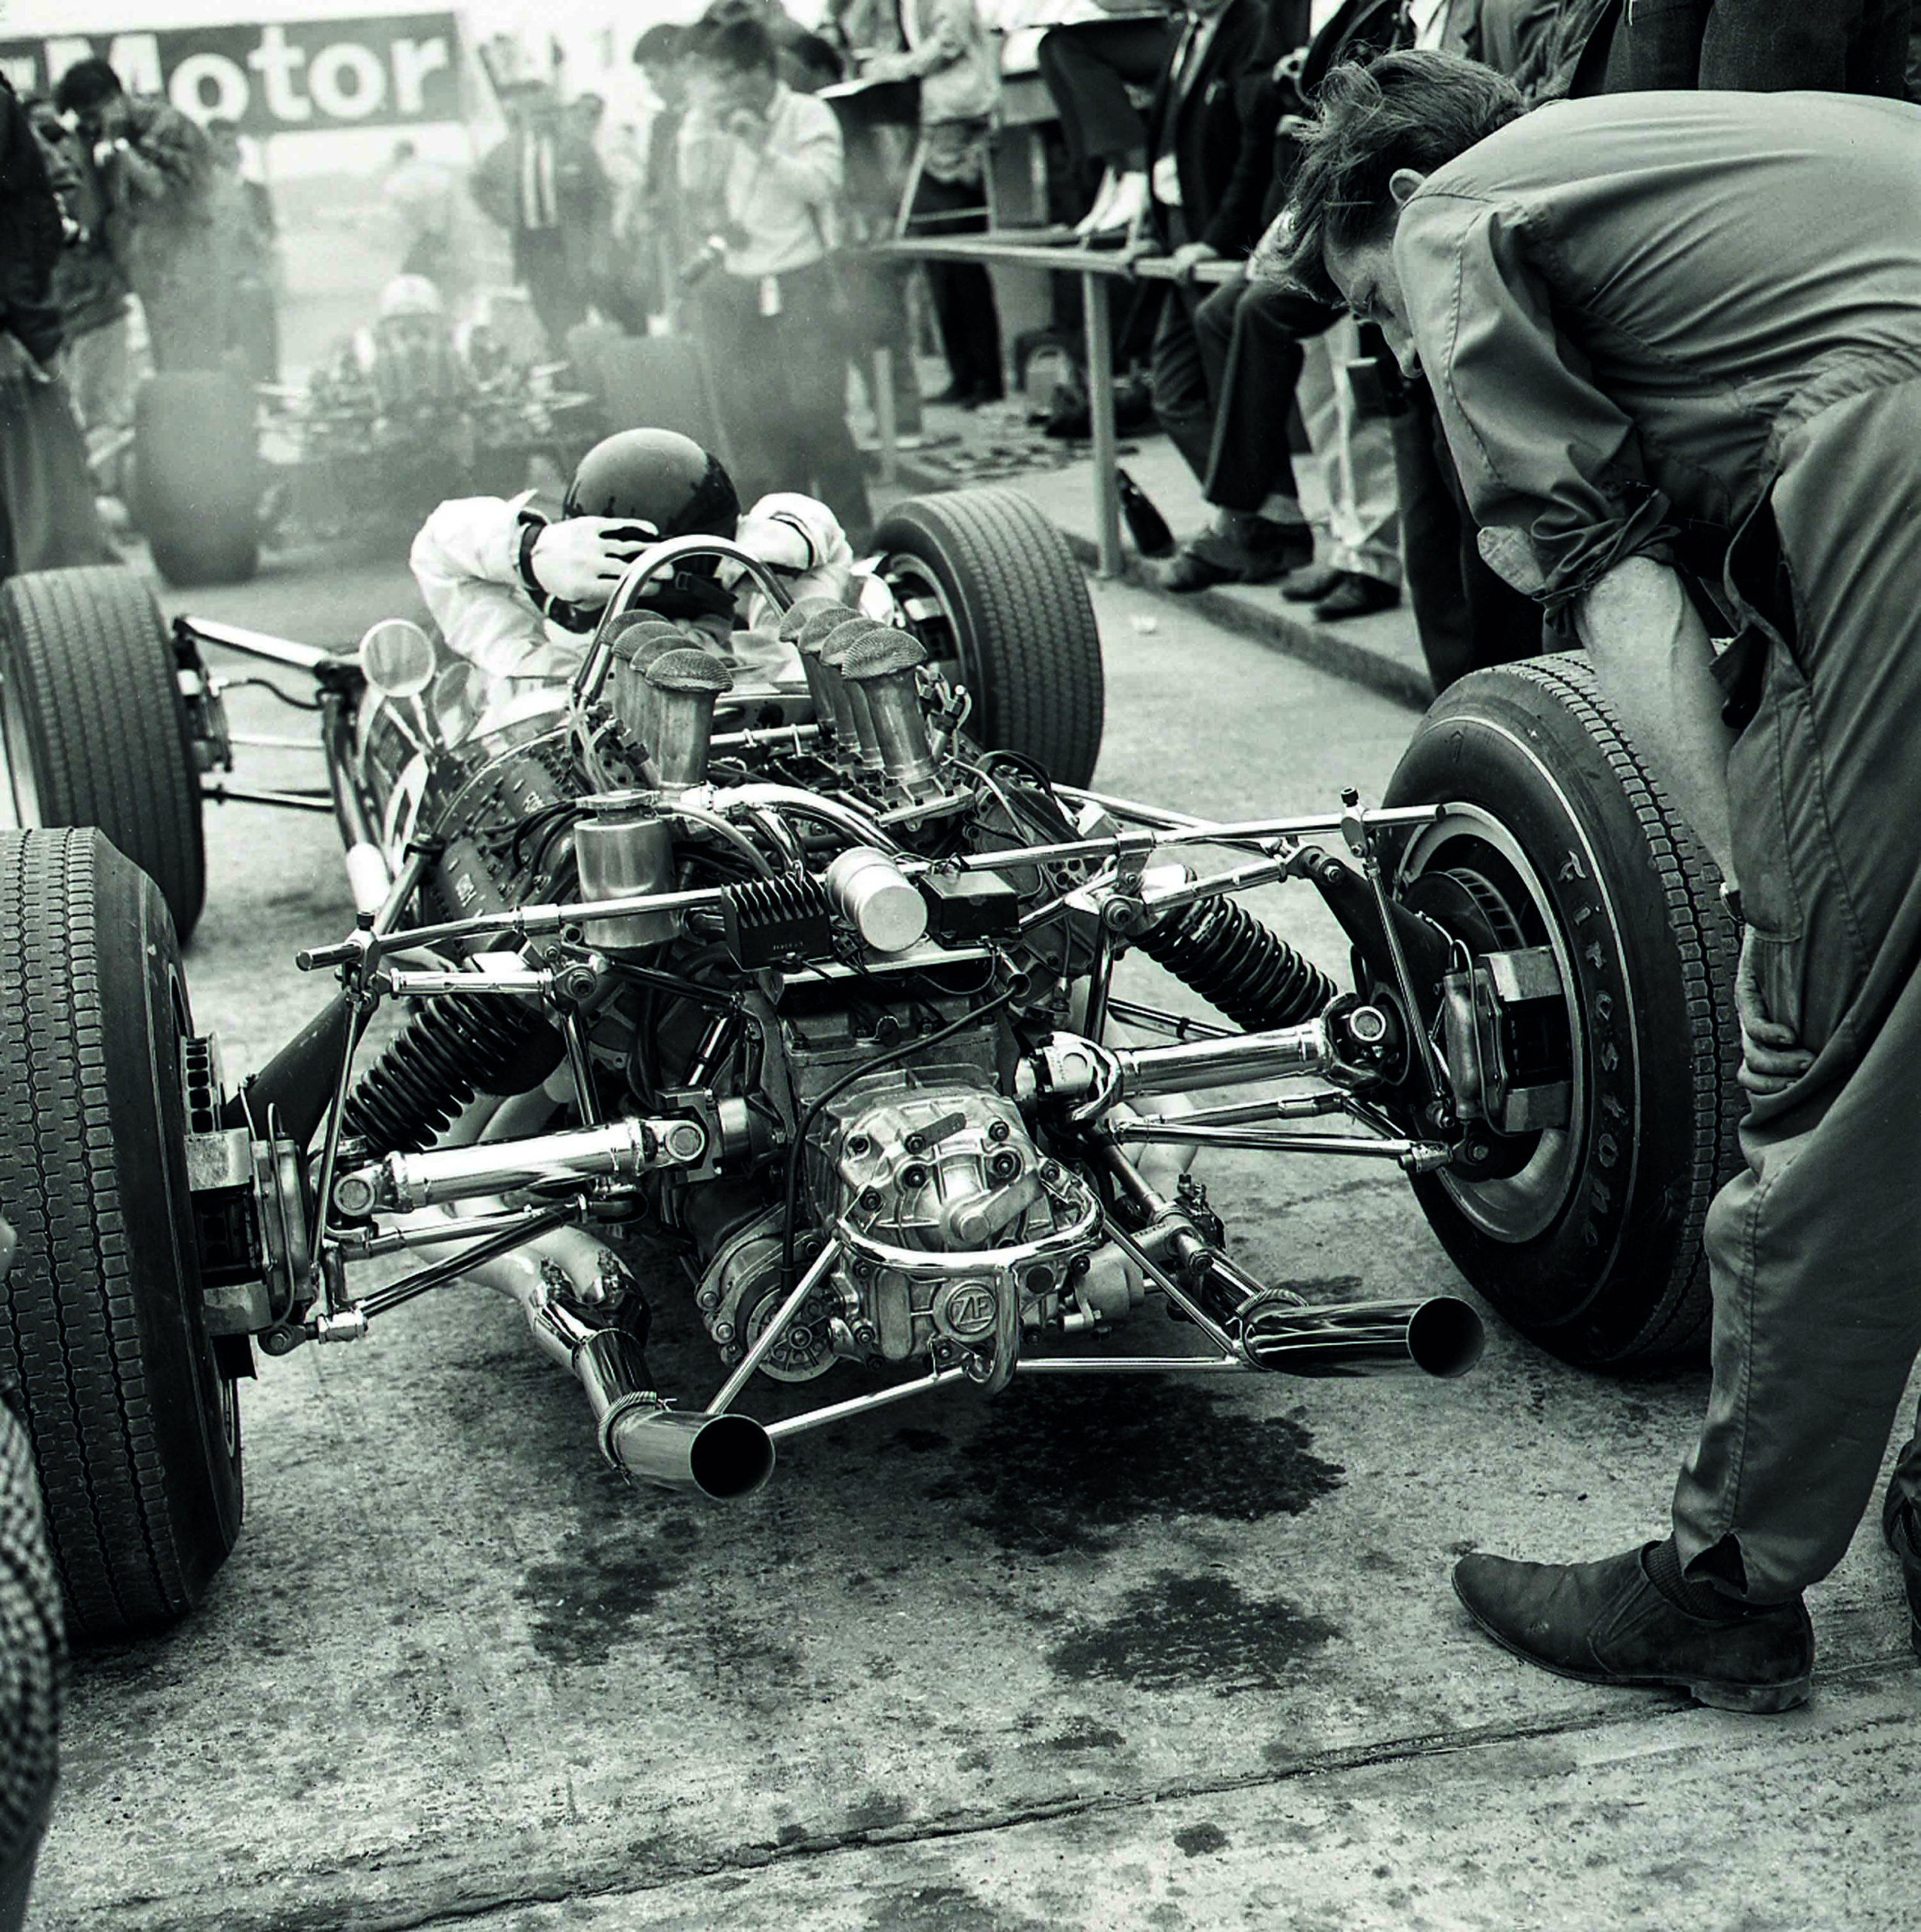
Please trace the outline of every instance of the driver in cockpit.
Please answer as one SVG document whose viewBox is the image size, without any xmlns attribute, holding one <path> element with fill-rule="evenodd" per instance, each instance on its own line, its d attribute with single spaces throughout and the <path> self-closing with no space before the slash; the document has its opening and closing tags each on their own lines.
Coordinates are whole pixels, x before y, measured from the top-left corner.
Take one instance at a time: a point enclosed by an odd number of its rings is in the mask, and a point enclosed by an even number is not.
<svg viewBox="0 0 1921 1932">
<path fill-rule="evenodd" d="M 630 564 L 649 546 L 670 537 L 705 534 L 730 539 L 774 573 L 794 599 L 821 595 L 869 605 L 887 593 L 874 580 L 856 581 L 853 554 L 841 527 L 824 504 L 801 495 L 779 493 L 760 498 L 745 515 L 725 466 L 693 439 L 667 429 L 639 428 L 607 437 L 582 457 L 561 506 L 545 505 L 536 494 L 451 500 L 438 506 L 414 538 L 409 562 L 447 646 L 488 679 L 487 712 L 530 688 L 552 689 L 578 669 L 601 612 Z M 647 585 L 635 608 L 684 627 L 690 642 L 725 659 L 742 681 L 801 687 L 798 655 L 776 635 L 779 613 L 739 565 L 697 555 L 685 558 Z"/>
</svg>

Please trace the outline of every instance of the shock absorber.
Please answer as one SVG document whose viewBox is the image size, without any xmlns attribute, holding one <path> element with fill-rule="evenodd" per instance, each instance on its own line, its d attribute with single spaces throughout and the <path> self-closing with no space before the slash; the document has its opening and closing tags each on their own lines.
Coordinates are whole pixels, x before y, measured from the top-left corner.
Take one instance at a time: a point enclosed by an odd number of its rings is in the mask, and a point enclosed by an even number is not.
<svg viewBox="0 0 1921 1932">
<path fill-rule="evenodd" d="M 1294 1026 L 1320 1013 L 1338 994 L 1334 980 L 1242 908 L 1224 897 L 1189 903 L 1172 909 L 1135 940 L 1139 947 L 1241 1027 L 1252 1032 Z"/>
<path fill-rule="evenodd" d="M 479 1091 L 509 1094 L 528 1091 L 552 1072 L 566 1051 L 561 1035 L 539 1012 L 514 998 L 456 993 L 425 1001 L 358 1081 L 346 1102 L 343 1120 L 349 1132 L 367 1141 L 373 1154 L 426 1151 Z"/>
</svg>

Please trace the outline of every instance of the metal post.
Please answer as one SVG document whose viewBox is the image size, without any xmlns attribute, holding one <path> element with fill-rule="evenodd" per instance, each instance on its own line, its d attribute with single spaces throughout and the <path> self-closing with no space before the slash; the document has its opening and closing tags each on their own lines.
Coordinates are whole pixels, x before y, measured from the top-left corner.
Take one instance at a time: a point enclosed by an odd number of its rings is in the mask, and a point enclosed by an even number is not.
<svg viewBox="0 0 1921 1932">
<path fill-rule="evenodd" d="M 893 382 L 893 361 L 891 349 L 884 344 L 873 352 L 870 379 L 879 451 L 878 481 L 885 485 L 896 483 L 898 475 L 898 435 Z"/>
<path fill-rule="evenodd" d="M 1090 270 L 1082 274 L 1087 353 L 1087 381 L 1091 424 L 1098 572 L 1103 577 L 1118 577 L 1123 572 L 1112 346 L 1108 291 L 1105 275 Z"/>
</svg>

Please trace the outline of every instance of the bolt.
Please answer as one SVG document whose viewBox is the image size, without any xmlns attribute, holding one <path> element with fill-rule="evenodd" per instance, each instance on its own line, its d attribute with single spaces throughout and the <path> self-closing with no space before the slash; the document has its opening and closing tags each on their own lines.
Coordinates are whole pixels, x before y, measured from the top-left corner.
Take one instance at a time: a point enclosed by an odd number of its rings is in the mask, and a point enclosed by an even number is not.
<svg viewBox="0 0 1921 1932">
<path fill-rule="evenodd" d="M 1474 1162 L 1485 1161 L 1490 1157 L 1492 1149 L 1484 1143 L 1477 1141 L 1470 1144 L 1467 1150 L 1469 1158 Z"/>
<path fill-rule="evenodd" d="M 870 1137 L 864 1133 L 856 1133 L 849 1136 L 846 1144 L 847 1153 L 854 1156 L 863 1156 L 870 1151 L 872 1145 Z"/>
<path fill-rule="evenodd" d="M 905 1189 L 915 1189 L 924 1186 L 929 1178 L 928 1170 L 923 1165 L 914 1164 L 903 1168 L 900 1177 L 901 1186 Z"/>
<path fill-rule="evenodd" d="M 1012 1130 L 1008 1122 L 1002 1119 L 996 1119 L 991 1122 L 988 1129 L 988 1138 L 991 1143 L 1005 1143 L 1010 1137 Z"/>
<path fill-rule="evenodd" d="M 712 1324 L 711 1332 L 715 1340 L 724 1345 L 731 1343 L 736 1331 L 734 1325 L 731 1321 L 722 1320 Z"/>
<path fill-rule="evenodd" d="M 1019 1155 L 1010 1149 L 994 1155 L 987 1163 L 987 1172 L 990 1180 L 997 1184 L 1004 1184 L 1015 1178 L 1021 1171 L 1021 1160 Z"/>
<path fill-rule="evenodd" d="M 905 1151 L 911 1155 L 918 1155 L 924 1151 L 926 1145 L 924 1137 L 918 1132 L 911 1132 L 905 1138 L 903 1144 Z"/>
<path fill-rule="evenodd" d="M 1043 1182 L 1052 1183 L 1059 1180 L 1062 1171 L 1058 1164 L 1051 1161 L 1043 1162 L 1040 1170 L 1040 1175 Z"/>
<path fill-rule="evenodd" d="M 1352 786 L 1348 786 L 1342 789 L 1341 795 L 1343 806 L 1351 809 L 1357 806 L 1360 801 L 1360 795 L 1357 789 Z"/>
<path fill-rule="evenodd" d="M 881 1206 L 883 1197 L 879 1189 L 870 1186 L 862 1190 L 859 1198 L 859 1204 L 862 1208 L 870 1210 L 877 1210 Z"/>
</svg>

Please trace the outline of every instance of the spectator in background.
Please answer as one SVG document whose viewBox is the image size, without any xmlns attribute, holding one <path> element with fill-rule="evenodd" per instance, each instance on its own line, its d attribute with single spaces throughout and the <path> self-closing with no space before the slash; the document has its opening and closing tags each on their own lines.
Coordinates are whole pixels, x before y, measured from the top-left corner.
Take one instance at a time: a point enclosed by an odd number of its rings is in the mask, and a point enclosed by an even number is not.
<svg viewBox="0 0 1921 1932">
<path fill-rule="evenodd" d="M 607 198 L 595 218 L 596 231 L 586 252 L 589 300 L 601 313 L 630 334 L 644 332 L 647 309 L 634 272 L 634 253 L 627 237 L 630 211 L 637 197 L 643 163 L 629 128 L 624 128 L 610 118 L 605 97 L 592 91 L 577 94 L 566 106 L 564 119 L 570 132 L 595 154 L 607 185 Z"/>
<path fill-rule="evenodd" d="M 48 171 L 48 157 L 26 113 L 3 75 L 0 75 L 0 577 L 29 571 L 100 562 L 111 555 L 97 518 L 83 439 L 61 379 L 62 322 L 53 289 L 54 267 L 66 238 L 66 227 Z"/>
<path fill-rule="evenodd" d="M 511 128 L 507 137 L 481 159 L 471 180 L 475 204 L 509 235 L 515 280 L 526 288 L 553 354 L 564 354 L 568 331 L 586 318 L 598 250 L 604 249 L 610 194 L 606 174 L 592 145 L 566 124 L 553 89 L 545 82 L 530 80 L 513 87 L 505 103 Z"/>
<path fill-rule="evenodd" d="M 861 75 L 878 80 L 914 78 L 918 81 L 921 171 L 908 214 L 910 226 L 945 235 L 985 232 L 988 138 L 1000 88 L 997 51 L 982 26 L 975 0 L 899 0 L 898 7 L 873 7 L 857 29 L 853 16 L 843 16 L 844 29 L 859 33 Z M 950 376 L 948 389 L 935 401 L 971 408 L 1000 399 L 1004 392 L 998 316 L 988 272 L 979 263 L 929 262 L 924 268 Z M 886 36 L 869 42 L 869 32 Z"/>
<path fill-rule="evenodd" d="M 1258 0 L 1194 0 L 1157 89 L 1148 121 L 1150 191 L 1156 242 L 1186 275 L 1168 291 L 1151 348 L 1151 378 L 1154 413 L 1197 478 L 1207 478 L 1219 400 L 1221 369 L 1197 331 L 1196 318 L 1210 291 L 1193 281 L 1192 272 L 1204 260 L 1245 257 L 1260 233 L 1264 204 L 1273 176 L 1279 100 L 1259 57 L 1265 46 L 1266 18 Z M 1312 546 L 1304 526 L 1271 522 L 1256 515 L 1237 525 L 1234 536 L 1247 581 L 1275 576 L 1312 561 Z M 1263 426 L 1270 437 L 1285 435 L 1281 423 Z"/>
<path fill-rule="evenodd" d="M 70 401 L 88 439 L 90 460 L 131 430 L 132 405 L 128 340 L 129 285 L 107 242 L 105 202 L 79 137 L 60 117 L 50 100 L 41 98 L 27 103 L 69 232 L 67 243 L 55 264 L 53 285 L 65 338 L 65 369 Z"/>
<path fill-rule="evenodd" d="M 687 29 L 664 23 L 649 29 L 635 42 L 631 57 L 654 97 L 655 109 L 647 123 L 641 177 L 630 212 L 628 244 L 649 314 L 663 312 L 678 270 L 694 254 L 701 238 L 690 231 L 679 186 L 676 149 L 687 109 Z"/>
<path fill-rule="evenodd" d="M 778 77 L 796 93 L 813 94 L 844 78 L 845 68 L 834 42 L 795 20 L 779 0 L 713 0 L 702 17 L 702 21 L 719 26 L 742 19 L 755 21 L 767 30 L 775 48 Z"/>
<path fill-rule="evenodd" d="M 1059 116 L 1069 162 L 1091 196 L 1075 232 L 1088 239 L 1124 236 L 1145 219 L 1148 202 L 1147 122 L 1132 93 L 1152 88 L 1164 69 L 1175 42 L 1176 29 L 1163 13 L 1142 11 L 1140 0 L 1096 0 L 1119 18 L 1071 23 L 1052 28 L 1042 37 L 1036 52 L 1039 69 Z"/>
<path fill-rule="evenodd" d="M 102 202 L 107 245 L 143 309 L 155 367 L 160 371 L 214 368 L 224 358 L 229 334 L 223 298 L 232 279 L 223 254 L 226 237 L 216 217 L 217 172 L 207 139 L 192 121 L 157 97 L 128 97 L 115 69 L 104 60 L 88 58 L 66 69 L 54 91 L 54 106 L 72 119 L 81 137 L 90 191 Z"/>
<path fill-rule="evenodd" d="M 396 220 L 401 245 L 399 273 L 420 275 L 432 281 L 445 296 L 456 292 L 450 285 L 456 279 L 455 221 L 455 177 L 450 169 L 421 156 L 413 140 L 398 141 L 381 185 L 381 199 Z"/>
<path fill-rule="evenodd" d="M 1800 89 L 1902 97 L 1905 89 L 1910 0 L 1666 0 L 1663 5 L 1627 6 L 1620 12 L 1609 47 L 1604 85 L 1606 93 L 1695 88 L 1765 91 Z"/>
<path fill-rule="evenodd" d="M 840 126 L 828 104 L 791 90 L 780 78 L 775 42 L 759 20 L 742 18 L 698 26 L 690 42 L 693 84 L 677 152 L 682 189 L 710 240 L 683 272 L 697 310 L 697 334 L 712 370 L 737 477 L 750 498 L 773 489 L 804 489 L 828 503 L 857 549 L 871 522 L 864 475 L 846 420 L 845 320 L 831 248 L 845 166 Z"/>
<path fill-rule="evenodd" d="M 208 122 L 204 130 L 220 179 L 216 193 L 217 218 L 230 224 L 232 233 L 224 251 L 232 269 L 229 301 L 229 347 L 254 382 L 272 383 L 278 380 L 280 358 L 278 308 L 279 275 L 277 219 L 270 191 L 265 183 L 244 175 L 238 128 L 230 120 L 217 118 Z"/>
</svg>

